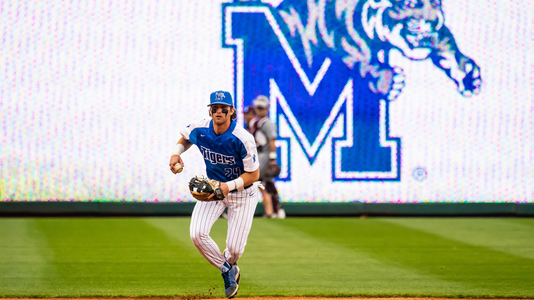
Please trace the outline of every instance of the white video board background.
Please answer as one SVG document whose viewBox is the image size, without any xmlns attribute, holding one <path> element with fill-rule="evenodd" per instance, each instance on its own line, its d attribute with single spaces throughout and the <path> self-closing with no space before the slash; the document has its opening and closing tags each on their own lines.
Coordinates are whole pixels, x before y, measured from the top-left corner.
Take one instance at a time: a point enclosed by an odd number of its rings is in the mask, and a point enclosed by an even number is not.
<svg viewBox="0 0 534 300">
<path fill-rule="evenodd" d="M 232 12 L 237 17 L 247 17 L 246 13 L 259 12 L 264 20 L 283 9 L 280 3 L 201 1 L 1 1 L 0 88 L 0 201 L 108 201 L 193 202 L 186 184 L 192 176 L 205 174 L 203 159 L 195 146 L 184 154 L 185 168 L 180 175 L 171 174 L 168 165 L 171 149 L 180 137 L 179 130 L 194 121 L 208 117 L 209 94 L 216 90 L 229 90 L 238 100 L 238 110 L 248 103 L 246 81 L 240 81 L 238 48 L 231 45 L 238 25 L 232 23 Z M 533 149 L 533 51 L 532 36 L 533 12 L 522 1 L 442 0 L 443 20 L 461 52 L 470 57 L 480 69 L 482 84 L 479 94 L 468 97 L 459 93 L 457 84 L 429 58 L 416 60 L 393 48 L 389 56 L 390 65 L 403 69 L 405 86 L 394 100 L 385 99 L 387 137 L 397 141 L 398 153 L 393 176 L 340 179 L 335 173 L 335 139 L 359 139 L 347 130 L 359 116 L 348 117 L 349 98 L 345 98 L 338 118 L 327 124 L 327 134 L 319 140 L 319 149 L 309 152 L 290 117 L 282 108 L 287 94 L 271 88 L 270 98 L 280 114 L 272 117 L 278 124 L 284 176 L 276 184 L 283 201 L 328 202 L 358 201 L 369 202 L 533 202 L 534 170 Z M 361 0 L 354 4 L 381 3 L 385 1 Z M 281 33 L 292 43 L 289 31 Z M 312 46 L 319 47 L 322 43 L 319 37 Z M 322 102 L 315 102 L 314 108 L 321 110 Z M 295 118 L 303 126 L 306 119 Z"/>
</svg>

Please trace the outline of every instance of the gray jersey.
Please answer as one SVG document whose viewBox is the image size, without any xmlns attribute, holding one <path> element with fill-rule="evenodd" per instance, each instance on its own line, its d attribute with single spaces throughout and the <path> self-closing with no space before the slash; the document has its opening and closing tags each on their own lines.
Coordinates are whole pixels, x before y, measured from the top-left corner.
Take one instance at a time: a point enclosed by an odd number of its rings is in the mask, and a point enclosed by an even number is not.
<svg viewBox="0 0 534 300">
<path fill-rule="evenodd" d="M 260 120 L 256 119 L 253 119 L 250 124 L 250 127 L 254 136 L 258 150 L 258 155 L 260 166 L 260 177 L 262 181 L 273 181 L 274 178 L 267 178 L 264 174 L 265 170 L 266 170 L 270 160 L 269 157 L 269 153 L 271 152 L 270 141 L 272 139 L 276 139 L 277 135 L 277 129 L 275 124 L 266 116 Z"/>
<path fill-rule="evenodd" d="M 258 149 L 258 155 L 265 154 L 269 154 L 271 150 L 270 147 L 270 139 L 276 139 L 277 135 L 277 129 L 275 124 L 266 116 L 260 120 L 254 119 L 251 122 L 250 126 L 253 130 L 252 132 L 255 138 Z"/>
</svg>

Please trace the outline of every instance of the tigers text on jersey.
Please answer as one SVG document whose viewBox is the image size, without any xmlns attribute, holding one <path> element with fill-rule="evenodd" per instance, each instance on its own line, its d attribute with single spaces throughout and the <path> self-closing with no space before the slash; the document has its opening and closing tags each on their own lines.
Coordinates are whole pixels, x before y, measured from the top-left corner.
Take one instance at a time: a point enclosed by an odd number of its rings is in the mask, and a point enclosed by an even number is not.
<svg viewBox="0 0 534 300">
<path fill-rule="evenodd" d="M 206 170 L 208 178 L 217 180 L 222 182 L 226 182 L 237 178 L 245 172 L 252 172 L 259 168 L 258 156 L 256 145 L 254 138 L 250 133 L 233 121 L 227 131 L 220 135 L 216 135 L 213 128 L 213 121 L 210 119 L 188 125 L 186 128 L 180 131 L 181 135 L 199 148 L 204 158 L 206 166 Z"/>
</svg>

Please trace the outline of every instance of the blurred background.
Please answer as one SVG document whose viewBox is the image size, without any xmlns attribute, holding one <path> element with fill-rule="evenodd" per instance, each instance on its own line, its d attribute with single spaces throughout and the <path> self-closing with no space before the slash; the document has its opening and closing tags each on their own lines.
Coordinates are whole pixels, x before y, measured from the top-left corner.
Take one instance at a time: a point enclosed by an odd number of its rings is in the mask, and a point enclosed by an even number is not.
<svg viewBox="0 0 534 300">
<path fill-rule="evenodd" d="M 169 171 L 168 164 L 172 146 L 178 141 L 180 129 L 197 120 L 208 117 L 207 105 L 209 94 L 216 90 L 228 90 L 236 97 L 241 122 L 243 105 L 253 100 L 244 97 L 239 72 L 239 52 L 224 32 L 232 22 L 222 14 L 231 6 L 260 7 L 276 13 L 278 3 L 224 3 L 220 1 L 36 1 L 15 0 L 0 2 L 0 64 L 0 201 L 153 202 L 193 202 L 186 184 L 192 176 L 206 174 L 199 149 L 193 148 L 184 154 L 185 170 L 177 176 Z M 280 140 L 279 161 L 288 176 L 276 183 L 283 202 L 361 202 L 365 203 L 488 202 L 533 203 L 533 152 L 532 9 L 525 9 L 525 1 L 475 1 L 447 0 L 441 3 L 446 22 L 460 50 L 480 67 L 483 82 L 481 94 L 468 98 L 458 93 L 455 83 L 429 59 L 417 61 L 407 58 L 398 51 L 391 52 L 390 63 L 405 70 L 405 87 L 395 101 L 387 101 L 386 134 L 399 145 L 394 176 L 386 181 L 377 177 L 337 180 L 333 174 L 335 161 L 333 139 L 349 139 L 343 116 L 321 126 L 328 132 L 321 140 L 312 162 L 301 138 L 279 102 L 270 102 L 280 109 L 271 118 L 277 122 Z M 317 122 L 312 117 L 298 120 L 309 123 Z M 347 114 L 343 105 L 341 114 Z"/>
</svg>

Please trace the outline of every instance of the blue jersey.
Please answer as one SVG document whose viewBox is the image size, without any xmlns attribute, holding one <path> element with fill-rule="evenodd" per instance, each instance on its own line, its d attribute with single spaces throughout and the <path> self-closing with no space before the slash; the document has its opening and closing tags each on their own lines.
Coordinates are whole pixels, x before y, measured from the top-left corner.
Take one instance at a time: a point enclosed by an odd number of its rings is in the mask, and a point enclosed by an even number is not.
<svg viewBox="0 0 534 300">
<path fill-rule="evenodd" d="M 236 122 L 232 121 L 228 130 L 220 135 L 216 135 L 213 128 L 213 121 L 210 119 L 188 125 L 187 127 L 180 132 L 183 137 L 198 147 L 202 154 L 205 161 L 207 174 L 208 178 L 217 180 L 222 182 L 226 182 L 237 178 L 245 172 L 251 172 L 257 170 L 259 166 L 256 144 L 253 136 L 241 126 L 236 126 Z"/>
</svg>

